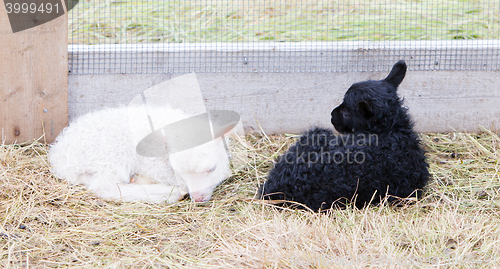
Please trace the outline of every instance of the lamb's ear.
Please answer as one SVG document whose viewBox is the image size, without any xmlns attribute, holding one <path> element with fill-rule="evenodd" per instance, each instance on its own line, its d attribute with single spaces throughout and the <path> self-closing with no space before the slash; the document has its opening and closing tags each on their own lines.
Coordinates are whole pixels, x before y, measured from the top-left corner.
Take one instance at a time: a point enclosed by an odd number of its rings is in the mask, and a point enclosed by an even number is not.
<svg viewBox="0 0 500 269">
<path fill-rule="evenodd" d="M 407 66 L 404 60 L 399 60 L 393 67 L 391 71 L 387 77 L 384 80 L 390 84 L 397 88 L 399 85 L 403 80 L 405 76 L 407 68 Z"/>
<path fill-rule="evenodd" d="M 362 116 L 367 119 L 371 118 L 374 114 L 369 105 L 368 102 L 364 101 L 360 101 L 358 104 L 358 108 Z"/>
</svg>

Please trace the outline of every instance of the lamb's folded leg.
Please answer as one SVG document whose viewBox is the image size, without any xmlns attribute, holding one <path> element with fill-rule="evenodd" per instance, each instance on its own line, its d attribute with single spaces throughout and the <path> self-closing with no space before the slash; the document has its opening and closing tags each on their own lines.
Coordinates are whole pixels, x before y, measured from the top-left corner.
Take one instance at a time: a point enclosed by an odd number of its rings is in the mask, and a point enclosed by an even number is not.
<svg viewBox="0 0 500 269">
<path fill-rule="evenodd" d="M 96 193 L 99 197 L 107 199 L 119 199 L 123 201 L 142 201 L 158 203 L 165 201 L 168 203 L 173 203 L 181 199 L 186 193 L 177 186 L 173 186 L 162 184 L 134 184 L 124 183 L 122 178 L 113 180 L 113 178 L 108 176 L 105 180 L 94 177 L 91 184 L 88 185 L 88 189 Z"/>
<path fill-rule="evenodd" d="M 171 186 L 160 184 L 138 185 L 140 184 L 116 184 L 114 185 L 109 185 L 103 188 L 103 186 L 96 189 L 89 188 L 102 198 L 109 199 L 119 199 L 123 201 L 142 201 L 158 203 L 165 201 L 168 203 L 173 203 L 181 199 L 186 193 L 180 190 L 179 186 Z"/>
</svg>

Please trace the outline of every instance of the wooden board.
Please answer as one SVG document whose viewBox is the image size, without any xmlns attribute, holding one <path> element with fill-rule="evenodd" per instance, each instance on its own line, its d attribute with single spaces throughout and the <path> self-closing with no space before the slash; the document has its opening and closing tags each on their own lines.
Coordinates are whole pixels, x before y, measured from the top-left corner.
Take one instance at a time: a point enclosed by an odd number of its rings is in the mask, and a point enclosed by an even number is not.
<svg viewBox="0 0 500 269">
<path fill-rule="evenodd" d="M 346 91 L 353 83 L 370 79 L 374 80 L 383 79 L 389 72 L 338 72 L 336 73 L 242 73 L 196 74 L 207 110 L 231 110 L 239 113 L 246 131 L 258 131 L 263 130 L 268 134 L 291 133 L 300 133 L 313 126 L 332 128 L 330 121 L 330 111 L 340 104 Z M 415 123 L 415 130 L 419 132 L 452 132 L 456 131 L 475 132 L 481 131 L 480 126 L 496 131 L 500 131 L 500 71 L 409 71 L 398 90 L 399 94 L 404 100 Z M 122 74 L 118 75 L 69 75 L 69 113 L 71 121 L 86 113 L 108 107 L 114 107 L 126 104 L 143 90 L 179 75 L 165 74 Z"/>
<path fill-rule="evenodd" d="M 67 14 L 34 28 L 15 33 L 12 32 L 3 0 L 0 0 L 0 130 L 1 140 L 5 143 L 20 143 L 40 138 L 45 132 L 45 137 L 40 140 L 51 144 L 67 123 L 67 76 L 68 72 L 67 65 Z"/>
</svg>

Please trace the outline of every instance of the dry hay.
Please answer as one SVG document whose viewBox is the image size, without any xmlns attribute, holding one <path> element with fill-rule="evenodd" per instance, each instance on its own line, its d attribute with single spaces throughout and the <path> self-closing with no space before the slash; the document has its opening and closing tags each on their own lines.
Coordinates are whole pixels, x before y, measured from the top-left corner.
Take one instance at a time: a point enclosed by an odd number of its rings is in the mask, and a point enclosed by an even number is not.
<svg viewBox="0 0 500 269">
<path fill-rule="evenodd" d="M 415 204 L 398 208 L 383 206 L 359 210 L 352 208 L 323 214 L 279 208 L 252 199 L 259 182 L 263 182 L 274 158 L 294 141 L 293 136 L 246 136 L 248 158 L 244 167 L 217 189 L 212 201 L 204 204 L 195 204 L 187 199 L 172 205 L 108 201 L 97 198 L 80 186 L 71 186 L 52 177 L 48 169 L 45 146 L 39 143 L 0 146 L 0 240 L 1 250 L 0 266 L 14 268 L 64 267 L 151 268 L 354 268 L 367 267 L 390 268 L 428 267 L 457 268 L 491 268 L 500 264 L 500 209 L 499 135 L 488 131 L 478 134 L 455 133 L 421 135 L 427 150 L 434 179 L 429 186 L 426 196 Z"/>
</svg>

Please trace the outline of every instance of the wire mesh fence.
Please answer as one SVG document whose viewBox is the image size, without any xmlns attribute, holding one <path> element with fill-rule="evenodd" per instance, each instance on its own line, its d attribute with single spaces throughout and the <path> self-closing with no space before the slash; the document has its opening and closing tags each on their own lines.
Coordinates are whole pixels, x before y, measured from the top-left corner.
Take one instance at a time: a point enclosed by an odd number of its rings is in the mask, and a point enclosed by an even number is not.
<svg viewBox="0 0 500 269">
<path fill-rule="evenodd" d="M 397 59 L 406 59 L 412 70 L 500 70 L 500 0 L 349 0 L 345 1 L 307 0 L 156 0 L 143 1 L 122 0 L 82 1 L 69 13 L 69 72 L 76 74 L 133 73 L 243 72 L 326 72 L 349 71 L 387 71 Z"/>
</svg>

